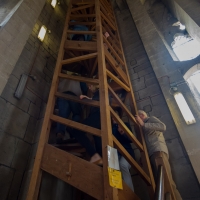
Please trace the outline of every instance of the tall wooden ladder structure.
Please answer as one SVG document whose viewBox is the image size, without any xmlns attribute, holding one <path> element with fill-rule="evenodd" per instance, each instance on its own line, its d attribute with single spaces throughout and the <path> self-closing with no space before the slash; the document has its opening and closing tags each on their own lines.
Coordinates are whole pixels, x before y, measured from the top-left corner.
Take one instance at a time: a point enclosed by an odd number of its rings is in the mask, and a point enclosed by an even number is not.
<svg viewBox="0 0 200 200">
<path fill-rule="evenodd" d="M 50 93 L 36 156 L 29 188 L 27 198 L 27 200 L 34 200 L 38 198 L 41 179 L 43 171 L 47 172 L 86 193 L 95 199 L 102 200 L 102 199 L 113 200 L 132 200 L 139 199 L 136 194 L 131 191 L 127 185 L 123 182 L 123 190 L 117 189 L 110 186 L 108 174 L 108 158 L 107 145 L 114 147 L 121 153 L 138 173 L 148 186 L 151 199 L 155 190 L 155 184 L 144 139 L 141 129 L 134 117 L 137 112 L 136 104 L 121 43 L 113 10 L 109 0 L 71 0 L 68 8 L 65 25 L 62 38 Z M 53 121 L 58 122 L 67 126 L 84 131 L 95 136 L 101 137 L 102 141 L 103 167 L 91 163 L 81 158 L 57 148 L 48 143 L 48 139 L 51 127 Z M 75 101 L 89 106 L 100 107 L 101 121 L 101 130 L 67 119 L 58 116 L 54 114 L 54 106 L 57 97 L 63 98 L 71 101 Z M 88 100 L 81 100 L 77 97 L 58 92 L 58 85 L 61 78 L 99 85 L 100 101 Z M 111 116 L 115 119 L 138 149 L 140 150 L 142 159 L 142 167 L 135 161 L 120 143 L 112 134 Z M 113 107 L 119 107 L 134 124 L 137 137 L 130 131 L 121 119 L 115 112 Z M 75 63 L 85 67 L 87 77 L 70 75 L 63 73 L 63 69 L 69 69 L 76 72 L 77 70 Z M 70 40 L 69 36 L 73 34 L 80 34 L 93 36 L 90 41 L 80 41 Z M 83 25 L 88 27 L 88 31 L 71 30 L 69 26 Z M 124 98 L 120 98 L 119 91 L 125 93 Z M 131 112 L 125 104 L 125 100 L 129 102 Z M 114 100 L 109 103 L 109 95 Z M 97 77 L 93 78 L 96 73 Z"/>
</svg>

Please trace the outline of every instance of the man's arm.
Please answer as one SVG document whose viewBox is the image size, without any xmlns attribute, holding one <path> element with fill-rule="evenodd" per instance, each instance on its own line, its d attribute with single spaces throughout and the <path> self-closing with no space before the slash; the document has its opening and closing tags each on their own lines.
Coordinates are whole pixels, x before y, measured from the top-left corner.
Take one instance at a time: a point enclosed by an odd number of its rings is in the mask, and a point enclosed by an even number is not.
<svg viewBox="0 0 200 200">
<path fill-rule="evenodd" d="M 151 130 L 160 131 L 162 132 L 166 130 L 166 125 L 158 119 L 155 117 L 151 117 L 149 120 L 152 122 L 148 122 L 144 123 L 145 130 L 146 129 Z"/>
</svg>

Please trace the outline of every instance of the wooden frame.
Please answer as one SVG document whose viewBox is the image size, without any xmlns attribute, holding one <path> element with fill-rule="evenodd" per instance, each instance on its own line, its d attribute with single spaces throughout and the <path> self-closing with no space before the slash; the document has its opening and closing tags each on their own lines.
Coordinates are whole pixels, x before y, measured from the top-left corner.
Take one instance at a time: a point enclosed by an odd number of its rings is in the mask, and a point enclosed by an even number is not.
<svg viewBox="0 0 200 200">
<path fill-rule="evenodd" d="M 151 189 L 152 195 L 154 191 L 155 186 L 144 138 L 140 127 L 133 116 L 137 113 L 137 109 L 126 64 L 114 14 L 111 6 L 107 0 L 72 0 L 69 5 L 66 20 L 53 79 L 39 143 L 27 197 L 27 200 L 36 200 L 38 196 L 39 188 L 43 170 L 55 176 L 85 192 L 97 199 L 122 200 L 138 200 L 139 198 L 123 182 L 124 190 L 119 190 L 110 186 L 108 175 L 108 158 L 107 145 L 116 147 L 127 160 L 138 172 Z M 102 141 L 103 168 L 97 166 L 68 153 L 51 146 L 47 144 L 52 121 L 60 123 L 76 129 L 78 129 L 96 136 L 101 137 Z M 53 114 L 54 106 L 57 97 L 91 106 L 100 108 L 101 118 L 101 130 L 67 119 L 57 116 Z M 100 101 L 95 101 L 86 99 L 82 100 L 78 97 L 58 92 L 59 79 L 66 79 L 99 85 Z M 120 143 L 112 134 L 111 120 L 111 116 L 115 119 L 132 141 L 136 145 L 143 155 L 145 166 L 143 169 L 139 165 L 129 154 Z M 88 77 L 69 75 L 61 73 L 63 65 L 72 64 L 78 62 L 82 62 L 88 71 Z M 117 116 L 112 107 L 119 106 L 134 123 L 140 136 L 140 140 L 133 135 L 121 119 Z M 125 90 L 130 100 L 132 111 L 129 111 L 125 105 L 108 83 L 108 77 L 114 81 L 117 85 L 117 90 Z M 94 42 L 88 41 L 79 41 L 67 40 L 67 34 L 88 34 L 94 36 Z M 89 31 L 76 31 L 67 29 L 69 25 L 85 25 L 90 27 Z M 98 66 L 98 79 L 88 78 L 93 76 Z M 111 94 L 117 104 L 109 102 L 109 94 Z M 89 181 L 88 186 L 78 184 L 78 182 Z M 104 34 L 107 30 L 110 35 L 106 40 Z M 90 172 L 94 173 L 86 180 Z M 66 59 L 65 55 L 65 51 L 68 51 Z M 69 21 L 76 18 L 75 22 Z M 103 45 L 106 44 L 107 48 Z"/>
</svg>

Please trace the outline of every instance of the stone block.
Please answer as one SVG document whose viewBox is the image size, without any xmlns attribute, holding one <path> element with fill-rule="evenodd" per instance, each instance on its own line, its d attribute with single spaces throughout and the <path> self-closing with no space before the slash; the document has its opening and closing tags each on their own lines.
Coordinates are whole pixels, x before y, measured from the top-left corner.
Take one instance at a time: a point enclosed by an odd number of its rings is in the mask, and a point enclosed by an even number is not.
<svg viewBox="0 0 200 200">
<path fill-rule="evenodd" d="M 1 97 L 3 98 L 20 109 L 26 112 L 28 111 L 28 109 L 30 102 L 29 100 L 23 97 L 23 94 L 21 98 L 22 99 L 16 99 L 18 98 L 14 97 L 15 89 L 13 89 L 17 87 L 17 85 L 14 85 L 17 83 L 17 79 L 13 80 L 15 79 L 9 79 L 9 81 L 5 87 L 2 93 Z"/>
<path fill-rule="evenodd" d="M 152 107 L 152 103 L 150 98 L 146 98 L 146 99 L 138 101 L 137 104 L 138 109 L 139 109 L 143 110 L 145 106 L 151 105 Z"/>
<path fill-rule="evenodd" d="M 156 116 L 154 117 L 160 118 L 162 116 L 168 114 L 166 115 L 170 115 L 170 113 L 167 105 L 156 105 L 158 106 L 153 106 L 152 112 L 149 114 L 152 116 Z"/>
<path fill-rule="evenodd" d="M 25 170 L 29 156 L 31 148 L 31 145 L 21 140 L 19 140 L 17 145 L 16 149 L 12 162 L 11 167 L 21 171 Z"/>
<path fill-rule="evenodd" d="M 17 144 L 19 140 L 15 137 L 8 135 L 1 131 L 0 132 L 0 142 L 1 146 L 0 151 L 0 164 L 2 164 L 7 166 L 11 166 L 11 163 L 14 156 L 15 150 L 17 146 Z"/>
<path fill-rule="evenodd" d="M 38 119 L 40 111 L 40 108 L 35 105 L 36 104 L 30 103 L 29 109 L 28 110 L 28 114 L 29 114 L 36 119 Z"/>
<path fill-rule="evenodd" d="M 21 187 L 19 193 L 19 199 L 22 200 L 26 200 L 27 196 L 28 188 L 29 190 L 29 185 L 32 173 L 32 170 L 29 170 L 25 171 L 23 178 Z"/>
<path fill-rule="evenodd" d="M 161 94 L 151 97 L 152 104 L 153 106 L 162 105 L 166 105 L 166 101 L 163 95 Z"/>
<path fill-rule="evenodd" d="M 148 86 L 153 85 L 158 85 L 158 82 L 156 78 L 150 78 L 152 79 L 145 80 L 145 84 Z"/>
<path fill-rule="evenodd" d="M 22 179 L 24 175 L 24 172 L 16 170 L 13 178 L 11 186 L 9 192 L 7 199 L 8 200 L 15 200 L 18 196 L 21 185 Z"/>
<path fill-rule="evenodd" d="M 16 107 L 12 105 L 10 105 L 8 109 L 8 111 L 5 117 L 5 120 L 3 126 L 3 130 L 7 133 L 20 138 L 24 138 L 24 135 L 28 124 L 29 118 L 30 116 L 26 113 Z"/>
<path fill-rule="evenodd" d="M 153 72 L 153 69 L 150 67 L 144 70 L 139 71 L 138 73 L 139 77 L 140 77 L 144 76 Z"/>
<path fill-rule="evenodd" d="M 31 117 L 30 117 L 26 132 L 24 137 L 24 141 L 28 142 L 29 143 L 33 143 L 33 141 L 35 134 L 35 129 L 37 122 L 37 120 L 35 118 Z"/>
<path fill-rule="evenodd" d="M 133 68 L 134 72 L 136 72 L 136 73 L 143 70 L 148 68 L 152 66 L 151 65 L 150 62 L 148 62 L 141 64 L 136 66 L 136 67 Z"/>
<path fill-rule="evenodd" d="M 35 133 L 34 141 L 35 143 L 39 141 L 40 133 L 41 135 L 41 130 L 43 122 L 43 118 L 39 120 L 38 119 Z"/>
<path fill-rule="evenodd" d="M 26 98 L 38 107 L 40 107 L 42 103 L 42 100 L 31 91 L 27 89 L 25 89 L 23 94 L 23 98 L 24 96 Z"/>
<path fill-rule="evenodd" d="M 171 161 L 171 166 L 173 177 L 176 183 L 178 189 L 183 199 L 198 199 L 200 196 L 199 183 L 198 183 L 192 168 L 187 158 L 181 157 L 183 158 L 181 158 L 175 162 Z M 185 189 L 186 188 L 188 189 Z"/>
<path fill-rule="evenodd" d="M 5 100 L 1 98 L 0 99 L 0 114 L 1 112 L 0 119 L 0 129 L 2 129 L 3 122 L 4 122 L 7 111 L 8 110 L 9 104 L 7 104 L 6 100 Z"/>
<path fill-rule="evenodd" d="M 143 89 L 146 88 L 145 82 L 144 81 L 144 77 L 141 77 L 141 78 L 131 81 L 132 85 L 134 91 L 138 91 Z"/>
<path fill-rule="evenodd" d="M 153 85 L 149 86 L 146 88 L 139 91 L 139 93 L 140 99 L 141 99 L 151 96 L 157 95 L 161 93 L 160 87 L 157 85 Z"/>
<path fill-rule="evenodd" d="M 0 166 L 0 186 L 1 184 L 0 191 L 0 196 L 1 200 L 7 200 L 8 193 L 10 188 L 10 184 L 11 185 L 14 174 L 14 170 L 5 166 L 1 165 Z"/>
</svg>

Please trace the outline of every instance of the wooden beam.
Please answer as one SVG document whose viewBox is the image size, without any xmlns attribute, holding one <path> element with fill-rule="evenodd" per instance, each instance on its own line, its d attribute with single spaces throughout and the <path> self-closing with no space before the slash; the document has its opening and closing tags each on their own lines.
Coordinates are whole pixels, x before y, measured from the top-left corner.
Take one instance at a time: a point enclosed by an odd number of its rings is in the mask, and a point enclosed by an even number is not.
<svg viewBox="0 0 200 200">
<path fill-rule="evenodd" d="M 139 165 L 132 157 L 127 151 L 115 137 L 113 135 L 113 141 L 118 150 L 129 163 L 140 175 L 143 180 L 149 185 L 151 185 L 151 181 L 149 177 L 145 172 Z"/>
<path fill-rule="evenodd" d="M 108 62 L 109 62 L 113 69 L 119 76 L 123 81 L 125 83 L 128 85 L 129 85 L 127 78 L 127 76 L 124 71 L 120 68 L 118 64 L 114 59 L 110 53 L 108 52 L 106 48 L 105 49 L 105 55 Z"/>
<path fill-rule="evenodd" d="M 70 18 L 72 19 L 77 18 L 84 18 L 95 17 L 95 14 L 79 14 L 81 15 L 75 14 L 71 14 Z"/>
<path fill-rule="evenodd" d="M 45 171 L 58 178 L 64 181 L 95 198 L 99 200 L 103 200 L 103 177 L 102 168 L 96 165 L 92 164 L 87 161 L 84 160 L 64 151 L 54 147 L 48 144 L 46 144 L 44 149 L 43 160 L 42 158 L 41 168 Z"/>
<path fill-rule="evenodd" d="M 73 9 L 72 7 L 71 12 L 73 12 L 84 9 L 89 8 L 93 6 L 94 6 L 94 4 L 91 4 L 87 5 L 81 6 L 74 8 Z"/>
<path fill-rule="evenodd" d="M 77 34 L 86 35 L 84 34 L 89 35 L 95 35 L 96 33 L 96 31 L 85 31 L 71 30 L 66 31 L 69 33 L 67 34 Z"/>
<path fill-rule="evenodd" d="M 109 183 L 108 168 L 108 158 L 107 145 L 112 146 L 113 146 L 112 131 L 110 114 L 109 109 L 109 102 L 108 87 L 107 80 L 106 67 L 104 51 L 103 38 L 101 19 L 100 8 L 100 4 L 99 0 L 95 0 L 96 4 L 95 3 L 96 23 L 97 38 L 98 60 L 98 70 L 99 80 L 101 80 L 99 86 L 100 101 L 101 123 L 102 139 L 102 143 L 103 165 L 103 172 L 104 194 L 104 199 L 107 200 L 112 200 L 110 199 L 118 200 L 118 190 L 114 188 L 111 187 Z"/>
<path fill-rule="evenodd" d="M 89 22 L 85 21 L 87 22 L 81 21 L 82 22 L 76 21 L 72 22 L 69 22 L 69 25 L 94 25 L 97 23 L 95 22 Z"/>
<path fill-rule="evenodd" d="M 90 53 L 92 54 L 88 54 L 81 56 L 79 56 L 77 57 L 64 60 L 61 61 L 61 64 L 64 65 L 64 64 L 68 64 L 80 61 L 89 59 L 94 58 L 99 54 L 96 53 Z"/>
<path fill-rule="evenodd" d="M 95 2 L 95 0 L 72 0 L 72 5 L 79 5 L 90 4 L 94 4 Z"/>
<path fill-rule="evenodd" d="M 110 106 L 110 108 L 111 114 L 114 119 L 115 119 L 119 126 L 123 129 L 125 133 L 130 139 L 138 148 L 140 151 L 144 151 L 143 147 L 142 145 L 134 135 L 124 123 L 120 118 Z"/>
<path fill-rule="evenodd" d="M 130 88 L 126 85 L 117 77 L 107 69 L 107 75 L 119 85 L 125 90 L 128 92 L 130 91 Z"/>
<path fill-rule="evenodd" d="M 56 91 L 55 96 L 66 99 L 67 100 L 68 100 L 80 103 L 86 105 L 95 107 L 99 107 L 100 105 L 99 106 L 99 101 L 97 101 L 86 99 L 82 99 L 82 101 L 79 97 L 68 94 L 57 92 Z"/>
<path fill-rule="evenodd" d="M 96 42 L 84 41 L 78 41 L 70 40 L 66 40 L 65 45 L 65 49 L 69 50 L 84 51 L 97 51 L 97 46 Z"/>
<path fill-rule="evenodd" d="M 115 56 L 122 66 L 124 66 L 124 63 L 118 54 L 115 50 L 111 45 L 109 41 L 107 40 L 105 36 L 103 36 L 104 40 L 104 41 L 107 45 L 113 55 Z"/>
<path fill-rule="evenodd" d="M 93 76 L 98 64 L 97 58 L 96 58 L 93 65 L 90 75 L 91 78 Z"/>
<path fill-rule="evenodd" d="M 45 143 L 47 143 L 48 136 L 50 131 L 51 123 L 49 120 L 49 118 L 53 110 L 55 102 L 55 97 L 54 95 L 58 85 L 58 73 L 60 73 L 61 69 L 60 63 L 63 58 L 64 52 L 64 45 L 66 38 L 68 26 L 69 19 L 70 19 L 71 8 L 72 6 L 70 1 L 69 3 L 66 18 L 60 46 L 57 60 L 51 87 L 48 101 L 44 118 L 43 124 L 39 141 L 37 151 L 33 168 L 31 178 L 27 195 L 27 200 L 34 200 L 38 198 L 39 187 L 40 185 L 42 173 L 41 169 L 40 169 L 43 152 Z"/>
<path fill-rule="evenodd" d="M 112 29 L 112 30 L 116 31 L 116 28 L 113 24 L 103 13 L 102 11 L 101 14 L 102 17 L 108 24 Z"/>
<path fill-rule="evenodd" d="M 129 187 L 129 185 L 128 187 L 124 181 L 123 182 L 123 190 L 118 190 L 119 200 L 140 200 L 140 199 Z"/>
<path fill-rule="evenodd" d="M 93 135 L 95 135 L 101 137 L 101 130 L 85 125 L 71 120 L 60 117 L 52 114 L 50 118 L 50 119 L 54 121 L 65 125 L 79 130 L 89 133 Z"/>
<path fill-rule="evenodd" d="M 132 114 L 128 109 L 117 95 L 110 86 L 108 86 L 109 90 L 114 98 L 115 100 L 116 98 L 116 100 L 119 104 L 123 110 L 128 116 L 132 121 L 133 123 L 138 125 L 138 124 L 135 118 Z"/>
<path fill-rule="evenodd" d="M 94 79 L 80 76 L 69 75 L 61 73 L 59 75 L 60 78 L 68 79 L 81 82 L 88 83 L 92 84 L 97 85 L 99 84 L 99 80 L 98 79 Z"/>
</svg>

